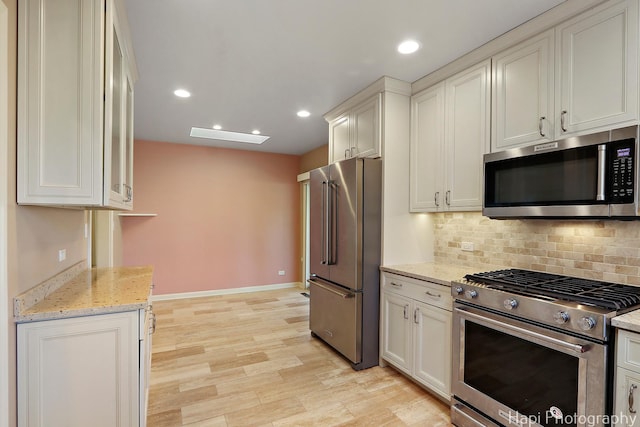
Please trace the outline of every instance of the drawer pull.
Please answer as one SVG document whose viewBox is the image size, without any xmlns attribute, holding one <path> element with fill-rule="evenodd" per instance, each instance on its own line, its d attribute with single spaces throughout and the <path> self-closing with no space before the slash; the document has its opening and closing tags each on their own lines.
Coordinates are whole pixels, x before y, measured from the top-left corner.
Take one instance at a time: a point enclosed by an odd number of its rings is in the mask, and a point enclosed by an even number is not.
<svg viewBox="0 0 640 427">
<path fill-rule="evenodd" d="M 637 410 L 633 409 L 634 403 L 634 399 L 633 394 L 634 390 L 638 387 L 634 384 L 631 384 L 629 391 L 628 399 L 629 409 L 629 413 L 636 413 L 636 411 Z"/>
<path fill-rule="evenodd" d="M 402 288 L 403 285 L 400 283 L 390 282 L 391 286 L 398 288 Z"/>
<path fill-rule="evenodd" d="M 436 298 L 441 298 L 441 294 L 436 294 L 429 292 L 431 291 L 427 291 L 424 293 L 428 296 Z"/>
</svg>

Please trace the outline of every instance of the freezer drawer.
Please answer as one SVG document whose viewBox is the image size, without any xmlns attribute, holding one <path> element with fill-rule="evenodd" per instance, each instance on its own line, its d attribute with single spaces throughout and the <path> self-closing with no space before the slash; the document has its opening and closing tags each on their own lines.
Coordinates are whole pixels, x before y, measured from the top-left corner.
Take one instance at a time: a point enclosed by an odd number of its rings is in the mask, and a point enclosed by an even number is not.
<svg viewBox="0 0 640 427">
<path fill-rule="evenodd" d="M 362 330 L 361 326 L 362 312 L 362 294 L 339 287 L 323 281 L 309 280 L 310 300 L 310 328 L 313 333 L 330 345 L 352 362 L 359 363 L 362 357 Z"/>
</svg>

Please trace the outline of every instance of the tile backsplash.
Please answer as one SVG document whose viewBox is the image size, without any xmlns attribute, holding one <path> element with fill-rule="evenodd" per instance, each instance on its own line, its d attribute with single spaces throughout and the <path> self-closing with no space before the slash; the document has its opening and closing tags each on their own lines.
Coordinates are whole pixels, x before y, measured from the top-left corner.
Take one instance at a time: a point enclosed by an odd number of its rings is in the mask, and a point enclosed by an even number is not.
<svg viewBox="0 0 640 427">
<path fill-rule="evenodd" d="M 478 271 L 486 271 L 498 268 L 522 268 L 640 286 L 640 221 L 589 220 L 494 220 L 484 217 L 478 212 L 433 213 L 434 231 L 434 255 L 435 261 L 472 267 Z M 473 251 L 462 251 L 462 242 L 473 243 Z"/>
</svg>

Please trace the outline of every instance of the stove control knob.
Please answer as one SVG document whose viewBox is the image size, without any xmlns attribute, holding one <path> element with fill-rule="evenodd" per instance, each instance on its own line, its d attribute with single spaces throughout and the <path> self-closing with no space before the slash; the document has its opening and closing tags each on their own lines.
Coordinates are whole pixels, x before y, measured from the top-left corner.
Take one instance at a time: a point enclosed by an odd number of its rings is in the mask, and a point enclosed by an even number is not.
<svg viewBox="0 0 640 427">
<path fill-rule="evenodd" d="M 596 321 L 594 318 L 590 317 L 582 317 L 579 323 L 579 325 L 582 330 L 587 331 L 593 329 L 596 325 Z"/>
<path fill-rule="evenodd" d="M 477 297 L 478 295 L 477 291 L 472 289 L 471 290 L 467 290 L 465 293 L 466 297 L 470 298 L 472 299 Z"/>
<path fill-rule="evenodd" d="M 508 298 L 503 302 L 504 308 L 510 310 L 514 309 L 518 306 L 518 302 L 517 300 L 512 298 Z"/>
<path fill-rule="evenodd" d="M 463 290 L 462 286 L 457 286 L 454 288 L 454 292 L 458 295 L 462 294 L 464 292 L 464 288 Z"/>
<path fill-rule="evenodd" d="M 553 316 L 554 321 L 559 324 L 563 324 L 567 322 L 570 318 L 569 313 L 568 313 L 564 311 L 558 311 L 560 312 L 556 312 Z"/>
</svg>

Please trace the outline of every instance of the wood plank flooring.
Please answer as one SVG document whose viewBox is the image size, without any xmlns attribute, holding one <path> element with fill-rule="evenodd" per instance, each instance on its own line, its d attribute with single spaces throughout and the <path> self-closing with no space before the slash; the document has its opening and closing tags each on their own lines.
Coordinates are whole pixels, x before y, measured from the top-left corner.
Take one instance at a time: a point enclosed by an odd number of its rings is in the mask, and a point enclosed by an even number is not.
<svg viewBox="0 0 640 427">
<path fill-rule="evenodd" d="M 281 290 L 156 302 L 153 307 L 157 317 L 157 327 L 153 339 L 148 427 L 201 426 L 421 426 L 437 427 L 450 426 L 448 406 L 391 368 L 376 367 L 357 372 L 341 357 L 322 342 L 310 336 L 308 325 L 309 300 L 296 289 Z"/>
</svg>

